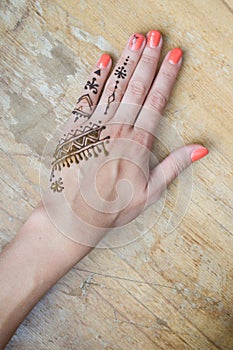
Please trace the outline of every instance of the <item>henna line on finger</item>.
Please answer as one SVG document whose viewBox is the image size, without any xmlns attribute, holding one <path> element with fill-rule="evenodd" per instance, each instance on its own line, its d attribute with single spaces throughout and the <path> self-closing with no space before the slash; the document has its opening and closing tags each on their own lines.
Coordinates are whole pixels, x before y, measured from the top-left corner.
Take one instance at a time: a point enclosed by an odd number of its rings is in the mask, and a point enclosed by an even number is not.
<svg viewBox="0 0 233 350">
<path fill-rule="evenodd" d="M 114 90 L 113 90 L 112 94 L 108 97 L 107 104 L 104 114 L 106 115 L 108 113 L 108 109 L 110 108 L 111 103 L 115 101 L 115 94 L 118 87 L 119 81 L 118 79 L 125 79 L 127 75 L 127 71 L 125 68 L 127 65 L 130 57 L 128 55 L 127 57 L 123 63 L 122 66 L 120 66 L 115 70 L 114 75 L 116 75 L 117 79 L 115 82 Z"/>
<path fill-rule="evenodd" d="M 83 104 L 85 105 L 81 104 L 80 106 L 75 107 L 73 111 L 72 112 L 73 115 L 76 115 L 74 122 L 75 122 L 79 119 L 83 117 L 89 119 L 91 118 L 92 112 L 93 102 L 89 94 L 85 94 L 81 96 L 76 103 L 76 105 L 85 101 L 87 105 Z M 87 112 L 85 111 L 84 113 L 83 108 L 88 107 L 89 109 L 89 111 Z"/>
<path fill-rule="evenodd" d="M 88 93 L 81 96 L 76 103 L 76 106 L 72 112 L 73 115 L 75 115 L 75 119 L 74 122 L 75 122 L 81 118 L 85 118 L 90 119 L 91 116 L 93 112 L 92 109 L 93 105 L 93 101 Z M 93 77 L 91 78 L 92 79 L 87 81 L 84 87 L 85 90 L 90 90 L 90 94 L 91 92 L 96 95 L 98 92 L 99 83 L 97 82 L 97 78 Z M 100 69 L 96 71 L 93 73 L 99 76 L 101 75 L 101 71 Z M 85 106 L 86 107 L 90 109 L 88 111 L 84 111 Z M 81 103 L 86 102 L 87 106 L 84 104 Z"/>
</svg>

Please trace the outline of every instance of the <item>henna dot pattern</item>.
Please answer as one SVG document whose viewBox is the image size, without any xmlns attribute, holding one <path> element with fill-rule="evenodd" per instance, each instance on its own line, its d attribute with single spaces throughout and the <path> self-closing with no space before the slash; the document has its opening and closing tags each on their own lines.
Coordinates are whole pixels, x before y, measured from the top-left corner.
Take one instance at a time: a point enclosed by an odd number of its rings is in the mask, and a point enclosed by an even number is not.
<svg viewBox="0 0 233 350">
<path fill-rule="evenodd" d="M 80 161 L 87 160 L 91 157 L 98 157 L 98 154 L 103 151 L 104 155 L 108 156 L 108 152 L 104 144 L 109 142 L 110 136 L 101 137 L 101 133 L 107 127 L 106 126 L 94 123 L 89 123 L 89 125 L 85 125 L 82 129 L 77 129 L 67 134 L 62 138 L 60 140 L 57 146 L 53 157 L 51 174 L 50 181 L 52 182 L 54 175 L 54 171 L 61 171 L 63 167 L 70 167 L 74 163 L 78 164 Z M 64 188 L 61 182 L 62 178 L 60 178 L 51 184 L 51 189 L 54 191 L 61 192 Z"/>
<path fill-rule="evenodd" d="M 119 82 L 120 84 L 120 79 L 125 79 L 127 75 L 127 71 L 125 67 L 127 66 L 128 62 L 130 57 L 128 55 L 127 57 L 123 63 L 122 66 L 117 67 L 116 71 L 115 69 L 114 75 L 116 75 L 117 79 L 115 82 L 115 84 L 114 89 L 112 93 L 108 98 L 108 100 L 106 108 L 104 113 L 105 115 L 108 113 L 108 109 L 110 108 L 111 103 L 115 101 L 115 94 L 118 87 Z"/>
</svg>

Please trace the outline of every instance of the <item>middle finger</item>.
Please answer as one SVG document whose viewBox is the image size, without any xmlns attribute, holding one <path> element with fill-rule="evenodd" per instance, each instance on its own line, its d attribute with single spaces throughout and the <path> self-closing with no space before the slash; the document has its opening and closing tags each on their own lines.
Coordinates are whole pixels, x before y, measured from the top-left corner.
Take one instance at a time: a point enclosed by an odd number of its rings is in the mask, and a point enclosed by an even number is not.
<svg viewBox="0 0 233 350">
<path fill-rule="evenodd" d="M 115 113 L 124 94 L 127 87 L 129 81 L 139 61 L 144 48 L 146 43 L 145 37 L 141 34 L 136 33 L 130 37 L 121 57 L 116 65 L 115 69 L 110 76 L 107 82 L 101 98 L 94 114 L 97 114 L 98 119 L 100 114 L 104 122 L 108 121 L 112 118 Z"/>
</svg>

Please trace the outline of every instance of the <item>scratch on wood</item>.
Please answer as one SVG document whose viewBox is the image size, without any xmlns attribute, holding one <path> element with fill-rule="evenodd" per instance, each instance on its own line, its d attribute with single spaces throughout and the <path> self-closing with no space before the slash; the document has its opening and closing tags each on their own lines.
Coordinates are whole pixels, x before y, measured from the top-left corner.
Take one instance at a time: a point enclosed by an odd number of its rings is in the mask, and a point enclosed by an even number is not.
<svg viewBox="0 0 233 350">
<path fill-rule="evenodd" d="M 150 282 L 142 280 L 136 280 L 124 277 L 117 276 L 115 275 L 105 274 L 88 270 L 87 269 L 77 268 L 76 268 L 77 270 L 85 272 L 92 273 L 94 277 L 94 275 L 102 276 L 107 278 L 111 278 L 115 279 L 122 280 L 134 283 L 150 285 L 166 288 L 177 290 L 177 288 L 172 286 L 165 285 L 154 282 Z"/>
<path fill-rule="evenodd" d="M 116 323 L 127 324 L 129 324 L 133 326 L 140 327 L 148 329 L 162 330 L 163 331 L 169 332 L 175 335 L 183 335 L 188 336 L 192 338 L 199 338 L 199 335 L 195 335 L 185 332 L 179 332 L 173 331 L 167 324 L 166 326 L 166 322 L 163 324 L 164 320 L 160 320 L 163 321 L 162 323 L 156 322 L 159 324 L 147 325 L 149 324 L 137 323 L 132 321 L 124 320 L 119 320 L 117 316 L 118 312 L 114 309 L 114 317 L 113 321 Z M 230 348 L 225 346 L 223 346 L 223 349 L 230 350 Z"/>
<path fill-rule="evenodd" d="M 27 19 L 30 13 L 29 9 L 28 8 L 25 12 L 26 13 L 23 13 L 22 17 L 18 20 L 13 30 L 13 32 L 17 31 L 20 27 L 21 25 L 22 27 L 23 22 Z"/>
<path fill-rule="evenodd" d="M 230 6 L 225 0 L 221 0 L 221 1 L 229 11 L 233 14 L 233 10 Z"/>
<path fill-rule="evenodd" d="M 94 276 L 94 273 L 90 274 L 92 275 L 87 276 L 87 278 L 81 283 L 79 288 L 81 289 L 82 295 L 83 297 L 87 296 L 88 290 L 89 285 L 90 285 L 92 280 Z"/>
</svg>

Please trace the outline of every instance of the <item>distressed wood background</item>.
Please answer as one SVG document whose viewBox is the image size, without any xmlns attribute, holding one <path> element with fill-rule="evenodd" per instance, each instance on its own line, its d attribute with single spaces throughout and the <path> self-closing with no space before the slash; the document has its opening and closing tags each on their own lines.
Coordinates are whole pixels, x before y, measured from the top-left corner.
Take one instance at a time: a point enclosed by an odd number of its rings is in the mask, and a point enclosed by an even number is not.
<svg viewBox="0 0 233 350">
<path fill-rule="evenodd" d="M 163 55 L 174 46 L 180 46 L 184 51 L 184 64 L 171 100 L 165 114 L 160 136 L 155 145 L 155 150 L 160 158 L 178 144 L 177 138 L 178 133 L 182 142 L 201 142 L 211 150 L 209 156 L 195 164 L 170 186 L 163 201 L 152 207 L 150 214 L 143 222 L 143 227 L 150 226 L 150 218 L 162 207 L 158 221 L 147 233 L 134 242 L 114 249 L 96 249 L 59 282 L 38 304 L 17 331 L 6 350 L 80 349 L 85 350 L 172 349 L 229 350 L 233 348 L 232 251 L 232 152 L 232 71 L 233 63 L 232 36 L 233 0 L 144 0 L 112 1 L 36 0 L 2 0 L 0 4 L 1 12 L 1 94 L 0 99 L 1 119 L 0 123 L 1 247 L 10 241 L 40 199 L 39 173 L 46 174 L 46 168 L 41 161 L 44 145 L 55 128 L 67 119 L 90 70 L 103 51 L 110 53 L 115 60 L 119 55 L 129 35 L 135 32 L 145 33 L 151 29 L 157 29 L 162 32 L 164 39 Z M 170 225 L 172 229 L 167 233 L 167 223 L 171 217 Z"/>
</svg>

